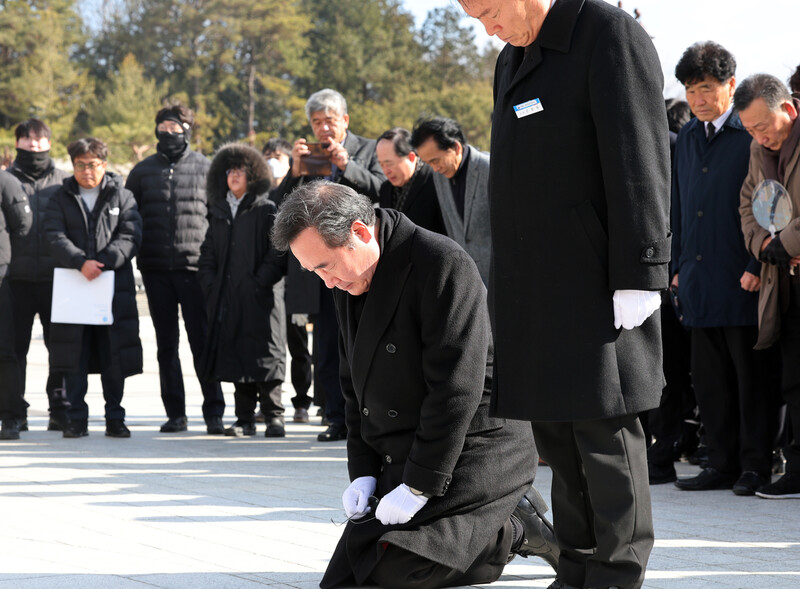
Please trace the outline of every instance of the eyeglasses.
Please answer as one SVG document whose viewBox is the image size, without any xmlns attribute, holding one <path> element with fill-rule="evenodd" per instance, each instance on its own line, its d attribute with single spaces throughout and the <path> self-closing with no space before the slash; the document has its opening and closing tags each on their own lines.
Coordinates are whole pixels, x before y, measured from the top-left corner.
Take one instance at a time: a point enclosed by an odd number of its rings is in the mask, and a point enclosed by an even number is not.
<svg viewBox="0 0 800 589">
<path fill-rule="evenodd" d="M 245 170 L 241 169 L 229 169 L 225 172 L 227 176 L 246 176 L 246 174 Z"/>
<path fill-rule="evenodd" d="M 93 171 L 96 169 L 101 168 L 106 162 L 96 162 L 86 163 L 78 162 L 73 164 L 76 171 L 85 171 L 83 170 Z"/>
</svg>

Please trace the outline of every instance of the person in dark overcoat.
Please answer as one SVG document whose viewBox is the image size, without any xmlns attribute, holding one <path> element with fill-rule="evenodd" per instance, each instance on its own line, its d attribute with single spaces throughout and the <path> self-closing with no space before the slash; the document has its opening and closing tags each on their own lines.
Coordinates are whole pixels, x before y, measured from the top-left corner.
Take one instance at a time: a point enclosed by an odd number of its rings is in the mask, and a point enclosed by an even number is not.
<svg viewBox="0 0 800 589">
<path fill-rule="evenodd" d="M 536 467 L 529 424 L 489 417 L 492 351 L 485 292 L 475 262 L 452 240 L 414 225 L 399 211 L 373 208 L 368 198 L 336 183 L 320 182 L 302 187 L 285 199 L 276 219 L 273 239 L 278 250 L 290 249 L 304 268 L 315 271 L 333 291 L 340 328 L 341 380 L 346 402 L 348 469 L 352 482 L 342 497 L 346 514 L 350 519 L 320 586 L 324 588 L 366 583 L 389 587 L 437 587 L 490 582 L 498 578 L 511 553 L 541 556 L 555 564 L 555 541 L 541 513 L 547 508 L 531 485 Z M 374 509 L 368 504 L 370 495 L 379 501 Z"/>
<path fill-rule="evenodd" d="M 267 425 L 266 437 L 281 437 L 285 435 L 281 390 L 285 369 L 285 313 L 283 285 L 283 257 L 279 257 L 271 246 L 270 235 L 276 207 L 268 197 L 273 178 L 265 160 L 257 150 L 241 144 L 231 144 L 221 147 L 212 161 L 207 178 L 207 195 L 209 206 L 209 227 L 201 248 L 198 277 L 206 298 L 209 326 L 209 335 L 203 355 L 204 377 L 234 383 L 236 422 L 224 431 L 226 435 L 255 435 L 255 410 L 259 397 Z"/>
<path fill-rule="evenodd" d="M 653 532 L 644 435 L 637 413 L 658 406 L 663 384 L 659 309 L 660 291 L 667 287 L 669 252 L 669 148 L 661 63 L 645 29 L 622 10 L 597 0 L 460 0 L 466 12 L 507 43 L 498 58 L 495 74 L 491 145 L 490 202 L 493 253 L 489 295 L 492 307 L 495 344 L 494 415 L 532 421 L 538 451 L 552 469 L 554 519 L 561 552 L 556 586 L 640 588 L 653 541 Z"/>
<path fill-rule="evenodd" d="M 349 187 L 370 197 L 373 202 L 377 200 L 380 185 L 385 179 L 375 153 L 375 141 L 356 135 L 349 130 L 349 117 L 346 100 L 338 91 L 326 88 L 312 94 L 306 102 L 305 112 L 314 137 L 330 153 L 330 173 L 319 176 L 305 175 L 302 162 L 311 152 L 306 138 L 296 139 L 292 149 L 292 164 L 289 172 L 272 196 L 279 208 L 285 196 L 297 187 L 316 179 L 323 178 Z M 301 272 L 298 264 L 290 259 L 287 272 L 288 294 L 287 299 L 291 313 L 310 313 L 314 329 L 313 347 L 315 404 L 325 408 L 323 423 L 329 426 L 316 438 L 321 442 L 332 442 L 346 438 L 344 402 L 338 378 L 338 331 L 332 296 L 319 279 L 308 273 Z"/>
<path fill-rule="evenodd" d="M 88 435 L 88 407 L 85 401 L 88 373 L 100 372 L 105 402 L 106 436 L 130 438 L 130 432 L 124 423 L 125 411 L 121 404 L 125 378 L 142 372 L 143 363 L 134 278 L 131 262 L 141 243 L 142 225 L 134 197 L 123 185 L 120 176 L 106 171 L 108 150 L 103 142 L 95 138 L 83 138 L 68 144 L 68 150 L 75 172 L 49 200 L 44 222 L 45 231 L 56 267 L 77 269 L 89 280 L 93 280 L 105 271 L 114 271 L 114 292 L 112 304 L 113 324 L 109 326 L 51 323 L 50 348 L 51 370 L 69 373 L 65 380 L 70 407 L 67 413 L 68 423 L 63 432 L 64 437 L 74 438 Z"/>
<path fill-rule="evenodd" d="M 431 231 L 447 235 L 434 181 L 434 173 L 431 167 L 423 162 L 410 143 L 411 133 L 406 129 L 397 127 L 386 131 L 377 139 L 376 148 L 379 163 L 387 178 L 380 186 L 378 205 L 383 208 L 391 208 L 401 211 L 414 223 Z"/>
</svg>

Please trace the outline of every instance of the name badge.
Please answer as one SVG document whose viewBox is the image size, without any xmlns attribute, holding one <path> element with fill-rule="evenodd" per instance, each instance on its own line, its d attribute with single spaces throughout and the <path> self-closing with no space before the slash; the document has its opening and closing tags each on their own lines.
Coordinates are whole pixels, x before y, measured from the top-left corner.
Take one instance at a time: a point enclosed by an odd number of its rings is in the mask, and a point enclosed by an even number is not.
<svg viewBox="0 0 800 589">
<path fill-rule="evenodd" d="M 110 215 L 115 216 L 119 215 L 120 211 L 119 207 L 114 207 L 109 209 L 109 213 Z"/>
<path fill-rule="evenodd" d="M 515 113 L 518 118 L 522 118 L 535 113 L 542 111 L 543 107 L 539 98 L 537 98 L 532 100 L 513 106 Z"/>
</svg>

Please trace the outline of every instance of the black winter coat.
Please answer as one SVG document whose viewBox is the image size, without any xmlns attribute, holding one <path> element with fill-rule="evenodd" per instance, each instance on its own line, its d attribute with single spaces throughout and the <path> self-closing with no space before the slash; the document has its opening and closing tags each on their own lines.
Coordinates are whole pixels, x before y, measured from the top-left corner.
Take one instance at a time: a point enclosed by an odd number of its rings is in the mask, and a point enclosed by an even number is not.
<svg viewBox="0 0 800 589">
<path fill-rule="evenodd" d="M 55 167 L 51 159 L 49 169 L 39 178 L 31 178 L 15 161 L 7 170 L 19 180 L 28 198 L 32 212 L 32 224 L 30 232 L 23 238 L 16 240 L 14 244 L 14 255 L 9 270 L 11 279 L 36 282 L 47 282 L 52 281 L 55 263 L 51 255 L 43 224 L 49 198 L 56 192 L 63 182 L 70 174 Z"/>
<path fill-rule="evenodd" d="M 143 362 L 134 279 L 131 261 L 140 245 L 142 237 L 141 220 L 132 194 L 122 186 L 122 178 L 107 171 L 101 183 L 100 195 L 91 214 L 95 219 L 95 235 L 89 235 L 86 211 L 74 176 L 69 177 L 49 200 L 44 222 L 44 229 L 57 267 L 80 270 L 85 261 L 93 259 L 105 264 L 104 271 L 115 271 L 114 295 L 112 304 L 113 324 L 108 328 L 102 327 L 97 331 L 108 341 L 101 341 L 101 347 L 109 350 L 119 363 L 123 377 L 141 373 Z M 50 323 L 50 370 L 61 372 L 75 372 L 79 364 L 84 325 Z M 89 372 L 100 372 L 105 366 L 90 363 Z M 86 254 L 97 251 L 91 258 Z"/>
<path fill-rule="evenodd" d="M 447 234 L 433 178 L 434 171 L 428 166 L 420 161 L 420 167 L 411 181 L 412 183 L 401 210 L 412 222 L 421 227 L 443 235 Z M 384 208 L 395 208 L 392 201 L 394 186 L 387 180 L 382 183 L 379 192 L 379 207 Z"/>
<path fill-rule="evenodd" d="M 268 197 L 271 175 L 264 159 L 258 151 L 247 146 L 232 143 L 220 149 L 212 162 L 208 177 L 209 226 L 201 250 L 198 278 L 206 298 L 209 326 L 209 333 L 202 361 L 204 377 L 229 382 L 265 382 L 269 380 L 283 380 L 285 360 L 285 310 L 283 292 L 284 259 L 272 247 L 270 235 L 277 207 Z M 235 219 L 227 202 L 226 169 L 243 166 L 249 171 L 247 193 L 241 198 Z"/>
<path fill-rule="evenodd" d="M 201 246 L 207 229 L 206 178 L 210 163 L 207 157 L 188 149 L 176 162 L 172 162 L 160 152 L 148 157 L 133 168 L 126 182 L 126 188 L 133 192 L 143 221 L 143 236 L 142 245 L 137 257 L 137 266 L 141 271 L 156 270 L 197 270 Z"/>
<path fill-rule="evenodd" d="M 3 272 L 0 277 L 4 276 L 6 267 L 12 259 L 12 240 L 16 244 L 17 240 L 25 237 L 31 228 L 32 218 L 29 202 L 18 180 L 8 172 L 0 169 L 0 268 Z"/>
<path fill-rule="evenodd" d="M 525 491 L 530 487 L 535 467 L 530 424 L 489 417 L 489 396 L 491 384 L 491 337 L 485 288 L 473 259 L 451 239 L 422 229 L 394 210 L 378 209 L 378 236 L 382 251 L 368 292 L 360 298 L 335 289 L 334 296 L 341 333 L 341 380 L 346 406 L 348 468 L 351 481 L 364 475 L 377 477 L 376 495 L 379 499 L 402 482 L 433 496 L 408 524 L 385 526 L 375 519 L 357 524 L 348 523 L 320 587 L 352 585 L 351 574 L 360 585 L 369 577 L 384 541 L 464 572 L 504 524 Z"/>
<path fill-rule="evenodd" d="M 633 330 L 615 329 L 612 297 L 615 290 L 661 290 L 668 285 L 667 266 L 670 253 L 669 224 L 669 146 L 661 64 L 648 34 L 634 19 L 602 0 L 558 0 L 547 14 L 540 33 L 527 50 L 507 45 L 499 55 L 495 74 L 490 177 L 491 220 L 493 240 L 492 277 L 490 283 L 496 346 L 494 411 L 501 416 L 527 420 L 564 421 L 599 419 L 636 413 L 658 406 L 663 385 L 660 319 L 657 313 Z M 541 108 L 519 118 L 513 108 L 537 99 Z"/>
</svg>

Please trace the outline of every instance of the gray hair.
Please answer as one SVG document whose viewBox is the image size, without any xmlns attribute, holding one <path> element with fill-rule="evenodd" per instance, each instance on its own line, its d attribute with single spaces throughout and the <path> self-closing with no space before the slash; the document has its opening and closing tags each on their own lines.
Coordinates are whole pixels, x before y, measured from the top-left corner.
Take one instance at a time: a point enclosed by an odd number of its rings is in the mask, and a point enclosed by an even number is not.
<svg viewBox="0 0 800 589">
<path fill-rule="evenodd" d="M 774 111 L 778 110 L 783 103 L 793 99 L 783 82 L 774 76 L 764 73 L 752 75 L 739 84 L 734 95 L 734 105 L 737 111 L 742 111 L 750 107 L 753 101 L 758 98 L 762 98 L 770 110 Z"/>
<path fill-rule="evenodd" d="M 328 248 L 352 247 L 351 234 L 352 223 L 359 220 L 368 226 L 373 226 L 376 221 L 375 211 L 369 198 L 358 193 L 349 187 L 324 180 L 319 180 L 300 186 L 288 195 L 281 205 L 275 219 L 271 235 L 273 246 L 280 251 L 286 251 L 301 232 L 308 228 L 315 228 Z"/>
<path fill-rule="evenodd" d="M 310 121 L 312 113 L 321 111 L 326 113 L 331 112 L 340 116 L 347 115 L 347 104 L 345 99 L 342 94 L 330 88 L 326 88 L 311 95 L 307 101 L 305 107 L 305 112 L 308 120 Z"/>
</svg>

